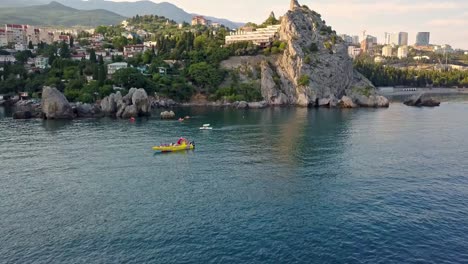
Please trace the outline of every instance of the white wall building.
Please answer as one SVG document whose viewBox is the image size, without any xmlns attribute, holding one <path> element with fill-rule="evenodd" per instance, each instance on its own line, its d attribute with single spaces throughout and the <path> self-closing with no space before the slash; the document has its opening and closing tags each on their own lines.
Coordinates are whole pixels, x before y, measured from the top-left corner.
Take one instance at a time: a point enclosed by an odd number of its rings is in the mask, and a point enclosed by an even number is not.
<svg viewBox="0 0 468 264">
<path fill-rule="evenodd" d="M 128 63 L 124 62 L 118 62 L 116 63 L 108 64 L 108 75 L 112 75 L 117 71 L 121 69 L 129 68 L 128 67 Z"/>
<path fill-rule="evenodd" d="M 398 48 L 398 58 L 400 59 L 409 57 L 408 56 L 409 51 L 408 46 L 402 46 Z"/>
<path fill-rule="evenodd" d="M 35 58 L 35 65 L 36 67 L 41 69 L 45 69 L 49 67 L 49 59 L 47 57 L 39 56 Z"/>
<path fill-rule="evenodd" d="M 5 29 L 0 29 L 0 47 L 4 47 L 8 45 L 8 41 L 6 31 Z"/>
<path fill-rule="evenodd" d="M 384 46 L 382 49 L 382 56 L 385 57 L 392 57 L 393 55 L 393 50 L 392 46 L 386 45 L 388 46 Z"/>
<path fill-rule="evenodd" d="M 362 53 L 362 49 L 358 47 L 353 46 L 349 46 L 348 49 L 348 54 L 351 58 L 355 59 L 357 57 Z"/>
<path fill-rule="evenodd" d="M 269 26 L 265 28 L 259 28 L 254 31 L 250 32 L 246 32 L 240 30 L 230 35 L 226 36 L 225 41 L 227 45 L 239 42 L 252 42 L 256 45 L 261 46 L 266 46 L 272 43 L 278 36 L 278 32 L 280 28 L 280 25 L 272 25 L 274 26 Z"/>
<path fill-rule="evenodd" d="M 27 44 L 27 40 L 26 33 L 27 26 L 23 25 L 13 24 L 5 24 L 5 29 L 7 33 L 8 39 L 9 37 L 8 42 L 10 43 Z"/>
</svg>

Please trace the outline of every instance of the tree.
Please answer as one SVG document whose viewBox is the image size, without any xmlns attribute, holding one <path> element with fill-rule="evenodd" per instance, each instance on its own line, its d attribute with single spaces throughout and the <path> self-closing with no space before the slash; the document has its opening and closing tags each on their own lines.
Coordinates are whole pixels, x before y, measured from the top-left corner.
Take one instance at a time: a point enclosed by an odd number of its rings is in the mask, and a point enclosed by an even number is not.
<svg viewBox="0 0 468 264">
<path fill-rule="evenodd" d="M 71 54 L 68 44 L 64 42 L 63 41 L 60 45 L 60 50 L 59 54 L 61 58 L 70 58 L 71 56 Z"/>
<path fill-rule="evenodd" d="M 104 65 L 99 65 L 98 68 L 98 76 L 97 81 L 98 79 L 98 83 L 101 87 L 104 83 L 106 78 L 106 71 Z"/>
<path fill-rule="evenodd" d="M 104 65 L 104 60 L 102 55 L 99 55 L 98 57 L 98 61 L 100 65 Z"/>
<path fill-rule="evenodd" d="M 224 72 L 205 62 L 199 62 L 201 63 L 191 64 L 188 70 L 188 74 L 191 80 L 198 86 L 202 88 L 207 88 L 216 89 L 219 84 L 223 81 L 224 76 Z"/>
<path fill-rule="evenodd" d="M 33 50 L 31 49 L 35 49 L 34 48 L 32 41 L 29 41 L 28 45 L 28 49 Z"/>
<path fill-rule="evenodd" d="M 128 39 L 122 36 L 121 36 L 119 37 L 115 37 L 112 41 L 112 45 L 113 43 L 114 47 L 120 51 L 123 51 L 124 45 L 125 47 L 128 43 Z"/>
<path fill-rule="evenodd" d="M 74 40 L 73 36 L 70 36 L 70 47 L 74 47 Z"/>
<path fill-rule="evenodd" d="M 120 85 L 125 88 L 139 87 L 145 87 L 146 83 L 147 83 L 146 79 L 137 69 L 133 68 L 124 68 L 126 69 L 121 69 L 115 72 L 112 77 L 113 82 L 117 85 Z"/>
<path fill-rule="evenodd" d="M 95 50 L 93 49 L 91 49 L 90 54 L 90 62 L 95 63 L 97 62 Z"/>
<path fill-rule="evenodd" d="M 21 51 L 19 52 L 15 55 L 15 59 L 19 62 L 23 64 L 26 63 L 29 58 L 32 57 L 32 54 L 30 50 L 24 50 L 26 51 Z"/>
</svg>

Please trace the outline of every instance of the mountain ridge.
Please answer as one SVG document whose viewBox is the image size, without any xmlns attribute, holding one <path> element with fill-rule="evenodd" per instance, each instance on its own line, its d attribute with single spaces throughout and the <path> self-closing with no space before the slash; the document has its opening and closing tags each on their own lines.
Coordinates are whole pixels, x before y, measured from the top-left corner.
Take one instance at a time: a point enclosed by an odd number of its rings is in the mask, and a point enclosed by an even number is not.
<svg viewBox="0 0 468 264">
<path fill-rule="evenodd" d="M 0 9 L 0 24 L 3 23 L 25 24 L 55 26 L 73 26 L 77 25 L 86 26 L 91 26 L 106 25 L 119 23 L 126 18 L 107 10 L 98 9 L 94 10 L 79 10 L 62 4 L 56 1 L 53 1 L 48 4 L 42 5 L 37 5 L 21 7 L 9 7 Z"/>
<path fill-rule="evenodd" d="M 246 24 L 241 22 L 234 22 L 227 19 L 219 18 L 188 12 L 181 8 L 171 3 L 167 2 L 156 3 L 151 1 L 145 0 L 133 2 L 116 2 L 101 0 L 91 0 L 87 1 L 77 0 L 56 0 L 54 1 L 69 7 L 80 10 L 98 10 L 100 9 L 109 11 L 124 17 L 132 17 L 137 15 L 155 15 L 162 16 L 175 21 L 179 23 L 186 22 L 190 23 L 194 15 L 203 15 L 208 19 L 234 29 Z M 21 7 L 45 4 L 49 4 L 50 0 L 2 0 L 0 3 L 0 8 L 7 7 Z"/>
</svg>

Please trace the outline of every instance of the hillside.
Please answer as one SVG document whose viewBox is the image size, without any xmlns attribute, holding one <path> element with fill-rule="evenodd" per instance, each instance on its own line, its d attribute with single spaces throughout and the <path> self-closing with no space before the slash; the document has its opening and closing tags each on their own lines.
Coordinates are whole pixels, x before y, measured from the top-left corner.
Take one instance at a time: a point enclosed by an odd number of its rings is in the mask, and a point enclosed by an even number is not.
<svg viewBox="0 0 468 264">
<path fill-rule="evenodd" d="M 78 25 L 87 26 L 92 26 L 117 24 L 126 18 L 124 17 L 106 10 L 79 10 L 69 7 L 68 7 L 56 2 L 51 2 L 50 4 L 44 5 L 21 7 L 9 7 L 0 9 L 0 24 L 7 23 L 41 25 L 72 26 Z"/>
<path fill-rule="evenodd" d="M 149 1 L 125 2 L 116 2 L 100 0 L 90 0 L 86 1 L 78 0 L 56 0 L 64 5 L 80 10 L 95 10 L 100 9 L 107 10 L 125 17 L 132 17 L 137 15 L 156 15 L 165 17 L 180 23 L 185 21 L 190 23 L 193 16 L 196 15 L 187 12 L 173 4 L 167 2 L 157 3 Z M 51 0 L 0 0 L 0 7 L 14 7 L 29 6 L 37 4 L 46 4 Z M 219 23 L 231 28 L 237 28 L 245 23 L 240 23 L 234 22 L 224 19 L 212 17 L 208 17 L 206 18 Z"/>
</svg>

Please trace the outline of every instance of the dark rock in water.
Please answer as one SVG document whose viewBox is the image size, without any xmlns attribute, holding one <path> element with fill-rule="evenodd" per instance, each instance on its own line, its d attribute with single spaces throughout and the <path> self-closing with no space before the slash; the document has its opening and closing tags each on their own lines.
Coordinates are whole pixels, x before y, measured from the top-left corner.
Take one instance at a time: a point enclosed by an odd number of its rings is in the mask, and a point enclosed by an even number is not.
<svg viewBox="0 0 468 264">
<path fill-rule="evenodd" d="M 63 94 L 55 88 L 48 87 L 44 87 L 42 94 L 42 111 L 46 119 L 71 119 L 74 117 L 72 108 L 70 104 Z"/>
<path fill-rule="evenodd" d="M 31 112 L 29 111 L 17 111 L 13 113 L 13 119 L 31 119 L 33 116 Z"/>
<path fill-rule="evenodd" d="M 436 107 L 440 106 L 441 102 L 436 100 L 432 98 L 426 98 L 424 94 L 421 94 L 414 96 L 403 103 L 408 106 L 423 107 Z"/>
</svg>

